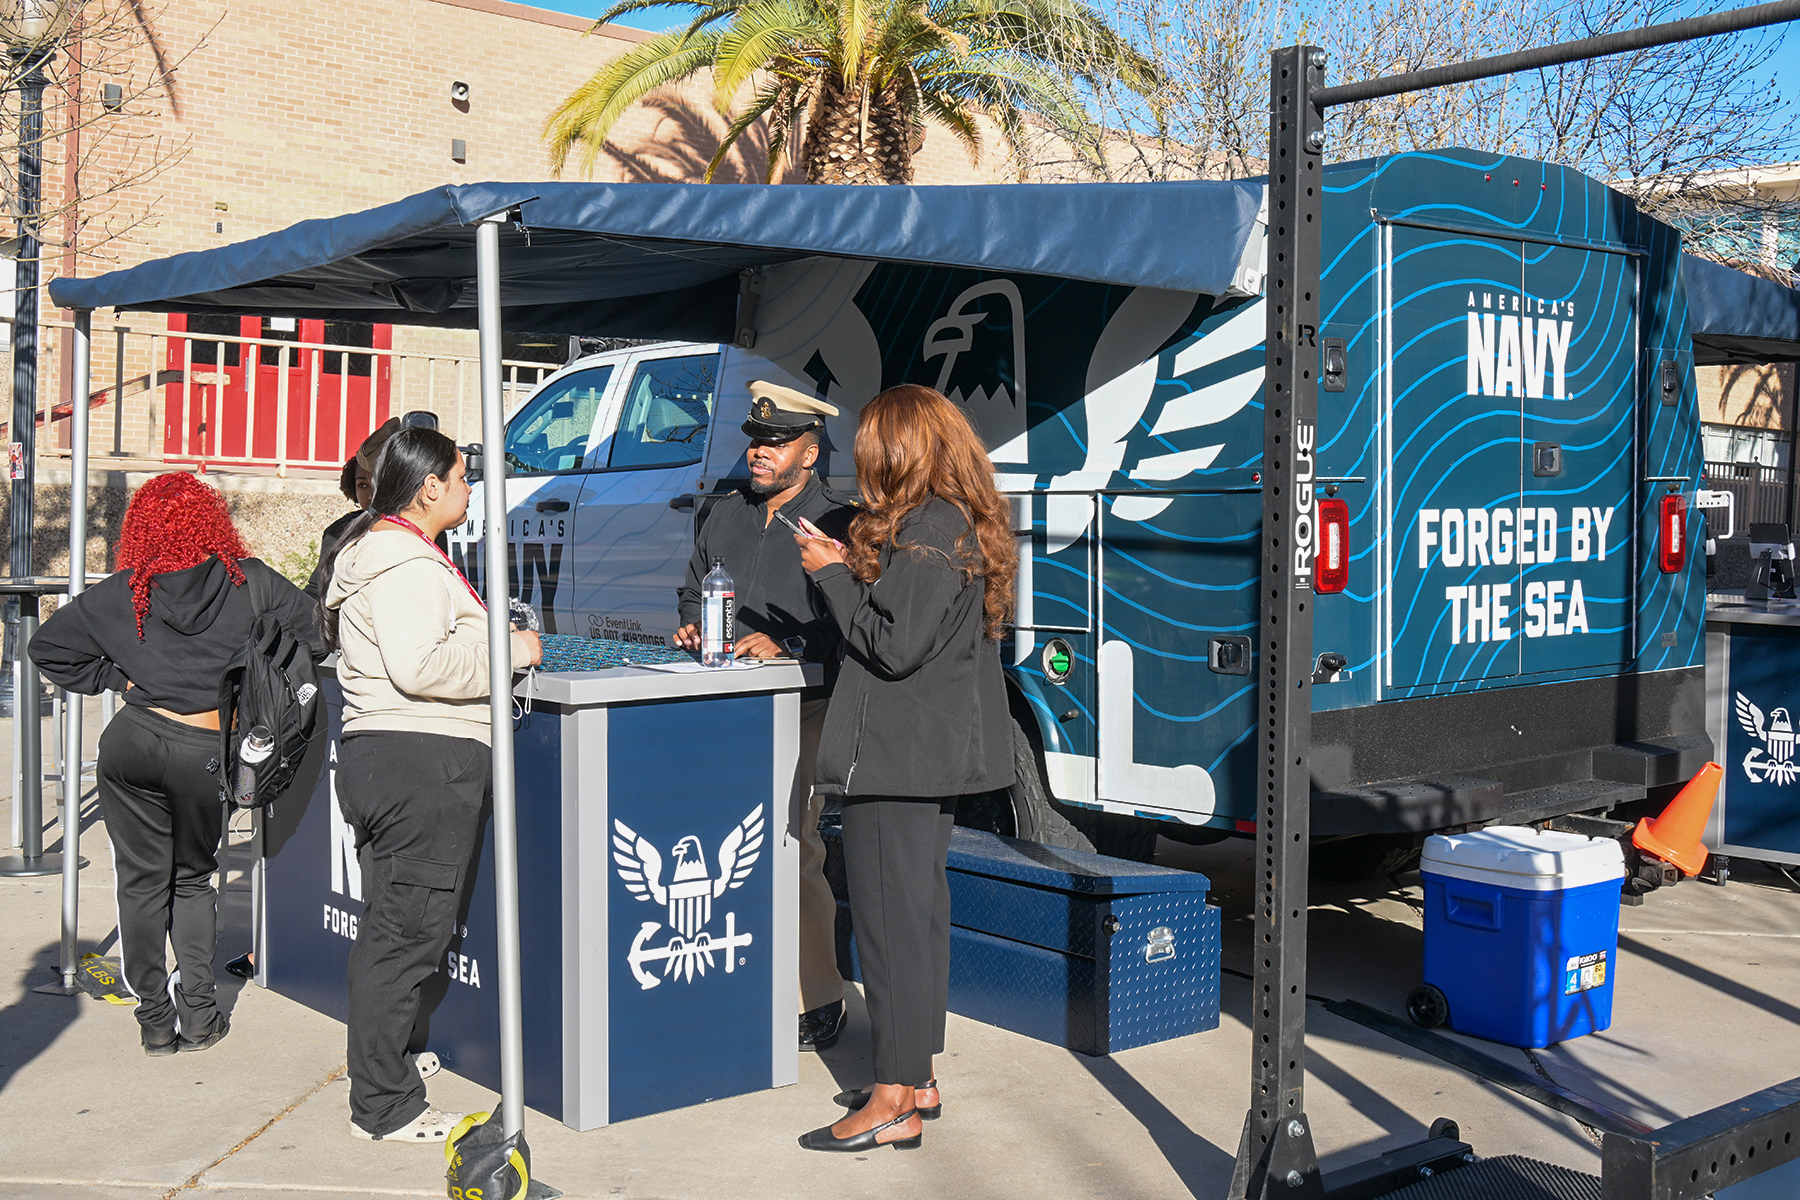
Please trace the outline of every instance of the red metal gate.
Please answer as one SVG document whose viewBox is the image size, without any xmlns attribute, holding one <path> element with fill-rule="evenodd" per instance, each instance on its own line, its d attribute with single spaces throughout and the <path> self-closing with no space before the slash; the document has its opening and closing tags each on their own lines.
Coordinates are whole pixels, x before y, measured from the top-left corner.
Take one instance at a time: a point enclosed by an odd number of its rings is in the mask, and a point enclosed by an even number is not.
<svg viewBox="0 0 1800 1200">
<path fill-rule="evenodd" d="M 170 315 L 166 367 L 182 380 L 165 386 L 165 459 L 235 463 L 274 462 L 337 467 L 348 458 L 370 431 L 389 417 L 392 356 L 369 352 L 392 349 L 392 326 L 273 318 Z"/>
</svg>

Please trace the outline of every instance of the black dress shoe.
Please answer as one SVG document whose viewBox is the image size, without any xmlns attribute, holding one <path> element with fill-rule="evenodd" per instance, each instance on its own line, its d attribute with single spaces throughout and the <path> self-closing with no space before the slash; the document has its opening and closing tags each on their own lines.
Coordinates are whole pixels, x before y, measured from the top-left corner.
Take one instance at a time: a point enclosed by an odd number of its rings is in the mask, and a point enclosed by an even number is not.
<svg viewBox="0 0 1800 1200">
<path fill-rule="evenodd" d="M 847 1021 L 847 1011 L 844 1001 L 840 1001 L 803 1013 L 799 1016 L 799 1050 L 805 1052 L 816 1052 L 828 1049 L 837 1041 Z"/>
<path fill-rule="evenodd" d="M 833 1102 L 851 1111 L 858 1111 L 867 1104 L 873 1093 L 868 1090 L 855 1090 L 838 1093 Z M 936 1120 L 941 1114 L 942 1103 L 940 1094 L 940 1101 L 937 1105 L 915 1107 L 922 1120 Z M 925 1084 L 918 1085 L 919 1091 L 926 1088 L 937 1089 L 936 1081 L 934 1079 Z"/>
<path fill-rule="evenodd" d="M 179 1051 L 184 1052 L 198 1052 L 212 1048 L 225 1038 L 229 1031 L 229 1020 L 221 1015 L 216 1020 L 211 1032 L 199 1039 L 190 1039 L 183 1035 L 179 1040 Z"/>
<path fill-rule="evenodd" d="M 801 1147 L 812 1150 L 843 1152 L 861 1152 L 887 1145 L 897 1149 L 917 1149 L 922 1145 L 922 1133 L 885 1143 L 878 1140 L 879 1134 L 904 1123 L 917 1114 L 910 1110 L 890 1121 L 849 1137 L 840 1139 L 834 1136 L 829 1125 L 809 1132 L 798 1138 Z"/>
<path fill-rule="evenodd" d="M 154 1036 L 148 1028 L 141 1028 L 142 1045 L 147 1056 L 158 1057 L 177 1054 L 179 1047 L 179 1037 L 173 1030 L 169 1031 L 166 1041 Z"/>
<path fill-rule="evenodd" d="M 227 962 L 225 969 L 228 973 L 235 977 L 247 980 L 253 980 L 255 976 L 255 965 L 252 957 L 253 951 L 248 951 Z"/>
</svg>

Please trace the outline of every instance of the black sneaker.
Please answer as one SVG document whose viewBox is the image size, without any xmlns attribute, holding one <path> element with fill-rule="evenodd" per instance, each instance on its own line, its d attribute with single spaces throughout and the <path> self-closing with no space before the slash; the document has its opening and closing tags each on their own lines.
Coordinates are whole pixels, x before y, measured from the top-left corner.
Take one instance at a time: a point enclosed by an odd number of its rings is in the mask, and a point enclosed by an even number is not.
<svg viewBox="0 0 1800 1200">
<path fill-rule="evenodd" d="M 845 1002 L 841 1001 L 812 1010 L 799 1015 L 799 1050 L 806 1052 L 816 1052 L 828 1049 L 836 1043 L 847 1021 Z"/>
<path fill-rule="evenodd" d="M 191 1040 L 184 1036 L 179 1039 L 179 1052 L 198 1052 L 212 1048 L 225 1038 L 229 1031 L 229 1020 L 219 1015 L 210 1034 L 196 1040 Z"/>
<path fill-rule="evenodd" d="M 153 1057 L 169 1056 L 178 1052 L 180 1039 L 172 1029 L 165 1040 L 154 1037 L 150 1028 L 142 1027 L 141 1032 L 142 1045 L 146 1054 Z"/>
</svg>

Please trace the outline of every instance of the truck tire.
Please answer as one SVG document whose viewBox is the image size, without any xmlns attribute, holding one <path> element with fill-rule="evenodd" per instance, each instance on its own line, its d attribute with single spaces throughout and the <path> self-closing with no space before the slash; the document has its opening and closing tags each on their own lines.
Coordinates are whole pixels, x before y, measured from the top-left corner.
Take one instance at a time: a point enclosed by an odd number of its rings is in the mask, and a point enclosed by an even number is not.
<svg viewBox="0 0 1800 1200">
<path fill-rule="evenodd" d="M 1115 814 L 1101 813 L 1062 804 L 1051 796 L 1044 780 L 1042 761 L 1032 739 L 1015 712 L 1012 731 L 1016 781 L 1010 789 L 964 798 L 958 809 L 957 823 L 1054 847 L 1094 852 L 1141 862 L 1152 860 L 1157 833 L 1151 822 Z"/>
</svg>

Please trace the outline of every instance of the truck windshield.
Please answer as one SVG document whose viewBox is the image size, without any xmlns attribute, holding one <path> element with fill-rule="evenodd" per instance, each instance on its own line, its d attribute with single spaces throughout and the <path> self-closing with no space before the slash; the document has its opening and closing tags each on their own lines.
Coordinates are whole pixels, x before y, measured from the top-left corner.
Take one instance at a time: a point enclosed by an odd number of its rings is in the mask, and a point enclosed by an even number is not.
<svg viewBox="0 0 1800 1200">
<path fill-rule="evenodd" d="M 507 428 L 505 459 L 509 473 L 541 473 L 580 470 L 613 366 L 605 365 L 576 372 L 546 386 L 515 416 Z"/>
</svg>

